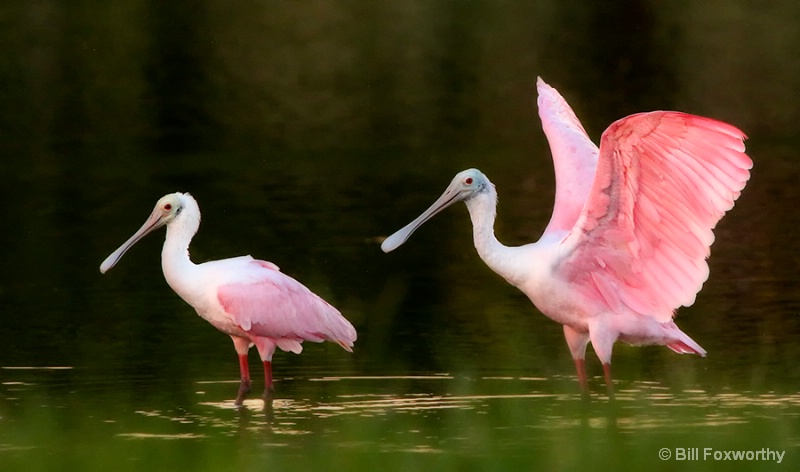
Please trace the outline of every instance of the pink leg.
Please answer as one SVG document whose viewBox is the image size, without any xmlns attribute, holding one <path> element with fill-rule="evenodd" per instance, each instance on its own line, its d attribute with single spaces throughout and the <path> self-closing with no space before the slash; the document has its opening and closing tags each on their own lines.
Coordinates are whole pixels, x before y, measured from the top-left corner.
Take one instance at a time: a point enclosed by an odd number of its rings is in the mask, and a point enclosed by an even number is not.
<svg viewBox="0 0 800 472">
<path fill-rule="evenodd" d="M 235 403 L 238 405 L 242 404 L 244 399 L 251 389 L 251 382 L 249 372 L 248 358 L 246 354 L 240 354 L 239 359 L 241 379 L 241 383 L 239 389 Z"/>
<path fill-rule="evenodd" d="M 255 337 L 253 341 L 259 352 L 264 368 L 265 388 L 263 398 L 267 401 L 271 401 L 274 390 L 272 375 L 272 367 L 271 362 L 272 356 L 276 348 L 276 344 L 271 338 Z"/>
<path fill-rule="evenodd" d="M 244 399 L 251 388 L 251 384 L 248 361 L 248 353 L 250 346 L 250 340 L 243 338 L 232 336 L 231 337 L 238 355 L 240 371 L 241 382 L 235 402 L 236 405 L 242 405 Z"/>
<path fill-rule="evenodd" d="M 592 345 L 597 356 L 602 363 L 609 398 L 614 398 L 614 391 L 610 365 L 611 361 L 613 346 L 618 337 L 619 333 L 600 321 L 589 324 L 589 333 Z"/>
<path fill-rule="evenodd" d="M 272 379 L 272 368 L 271 361 L 263 361 L 264 373 L 265 384 L 264 397 L 266 399 L 271 397 L 274 391 L 274 387 Z"/>
<path fill-rule="evenodd" d="M 585 396 L 589 396 L 589 390 L 585 366 L 585 360 L 581 358 L 577 359 L 574 359 L 578 379 L 582 394 Z"/>
<path fill-rule="evenodd" d="M 589 342 L 589 337 L 588 333 L 578 331 L 564 324 L 563 328 L 566 340 L 575 364 L 579 383 L 583 396 L 588 398 L 589 390 L 585 367 L 585 354 L 586 348 Z"/>
<path fill-rule="evenodd" d="M 614 395 L 613 380 L 612 381 L 610 363 L 603 363 L 603 367 L 606 385 L 607 385 L 608 396 L 613 399 Z"/>
</svg>

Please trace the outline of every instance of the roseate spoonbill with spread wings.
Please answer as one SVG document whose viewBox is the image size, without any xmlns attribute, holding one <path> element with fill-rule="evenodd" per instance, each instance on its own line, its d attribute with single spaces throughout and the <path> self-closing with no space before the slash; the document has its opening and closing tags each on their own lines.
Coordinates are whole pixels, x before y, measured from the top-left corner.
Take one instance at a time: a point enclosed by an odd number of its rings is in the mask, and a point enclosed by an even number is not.
<svg viewBox="0 0 800 472">
<path fill-rule="evenodd" d="M 239 357 L 241 380 L 236 402 L 240 405 L 251 388 L 247 356 L 250 346 L 255 345 L 263 363 L 265 379 L 264 399 L 270 398 L 273 389 L 271 361 L 276 347 L 297 353 L 302 351 L 301 343 L 305 340 L 316 342 L 334 341 L 350 353 L 357 336 L 354 328 L 336 309 L 296 280 L 282 273 L 274 263 L 243 256 L 197 264 L 190 260 L 188 247 L 200 224 L 200 212 L 196 200 L 188 193 L 173 193 L 159 199 L 149 218 L 136 233 L 103 261 L 100 267 L 102 274 L 112 268 L 135 243 L 149 233 L 166 224 L 167 231 L 162 253 L 162 268 L 166 281 L 179 296 L 196 310 L 198 314 L 219 330 L 231 337 Z"/>
<path fill-rule="evenodd" d="M 517 247 L 503 246 L 494 235 L 497 196 L 494 185 L 476 168 L 458 173 L 438 200 L 415 220 L 386 239 L 381 246 L 384 253 L 396 249 L 423 223 L 455 202 L 464 201 L 472 221 L 474 241 L 478 254 L 490 268 L 523 292 L 542 313 L 562 325 L 583 393 L 589 393 L 584 362 L 586 347 L 590 341 L 603 366 L 609 394 L 613 393 L 610 366 L 613 344 L 618 340 L 634 345 L 651 344 L 665 345 L 676 352 L 706 355 L 706 351 L 677 327 L 672 318 L 677 306 L 690 306 L 710 273 L 706 261 L 714 237 L 712 230 L 725 212 L 731 209 L 749 178 L 752 161 L 744 152 L 746 135 L 731 125 L 707 118 L 668 110 L 631 115 L 615 122 L 603 133 L 599 149 L 590 140 L 571 108 L 557 91 L 539 78 L 537 82 L 539 114 L 551 149 L 556 177 L 555 203 L 551 219 L 538 242 Z"/>
</svg>

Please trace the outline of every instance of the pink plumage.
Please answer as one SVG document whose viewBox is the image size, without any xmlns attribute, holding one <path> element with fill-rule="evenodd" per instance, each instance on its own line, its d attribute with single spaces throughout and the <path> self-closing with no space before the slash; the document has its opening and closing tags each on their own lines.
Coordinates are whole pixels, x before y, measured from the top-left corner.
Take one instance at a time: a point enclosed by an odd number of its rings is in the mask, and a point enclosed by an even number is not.
<svg viewBox="0 0 800 472">
<path fill-rule="evenodd" d="M 251 386 L 247 356 L 250 347 L 255 345 L 263 363 L 265 379 L 265 399 L 270 397 L 273 389 L 271 360 L 276 348 L 297 353 L 302 352 L 302 341 L 322 342 L 331 340 L 350 352 L 357 337 L 355 329 L 336 309 L 296 280 L 282 273 L 275 264 L 246 256 L 195 264 L 189 258 L 188 245 L 200 226 L 200 208 L 189 193 L 174 193 L 161 198 L 146 222 L 138 231 L 103 262 L 100 269 L 103 273 L 113 267 L 130 247 L 147 234 L 167 224 L 167 234 L 162 253 L 162 267 L 166 280 L 176 293 L 195 309 L 199 315 L 232 339 L 239 358 L 241 381 L 236 403 L 241 405 Z"/>
<path fill-rule="evenodd" d="M 678 306 L 690 306 L 708 276 L 707 256 L 714 238 L 712 229 L 737 198 L 747 181 L 752 163 L 744 153 L 744 134 L 732 126 L 709 119 L 677 112 L 654 112 L 633 115 L 613 123 L 602 135 L 599 161 L 591 190 L 579 219 L 563 242 L 564 250 L 571 252 L 555 273 L 571 282 L 588 297 L 602 297 L 617 312 L 623 305 L 637 313 L 664 322 L 669 321 Z"/>
<path fill-rule="evenodd" d="M 316 342 L 329 341 L 336 342 L 350 352 L 356 336 L 352 325 L 343 318 L 338 310 L 291 277 L 284 275 L 275 268 L 263 265 L 265 261 L 253 260 L 243 264 L 240 270 L 253 273 L 247 281 L 227 283 L 219 286 L 217 290 L 217 297 L 223 312 L 229 316 L 233 322 L 250 336 L 269 338 L 278 343 L 285 341 L 290 344 L 293 340 L 298 343 L 304 340 Z"/>
<path fill-rule="evenodd" d="M 706 259 L 714 239 L 712 230 L 724 213 L 732 208 L 750 176 L 752 161 L 744 152 L 744 133 L 727 123 L 679 112 L 661 111 L 636 114 L 616 121 L 603 133 L 599 150 L 591 141 L 571 108 L 555 89 L 537 79 L 539 114 L 552 152 L 556 178 L 556 197 L 552 216 L 539 242 L 510 248 L 498 242 L 493 231 L 497 198 L 494 186 L 477 168 L 458 173 L 441 197 L 420 216 L 384 241 L 381 248 L 388 253 L 404 243 L 421 224 L 456 201 L 465 201 L 472 221 L 475 247 L 486 264 L 529 297 L 542 313 L 563 325 L 565 337 L 577 369 L 579 382 L 584 391 L 588 390 L 584 364 L 585 351 L 589 341 L 602 362 L 608 387 L 612 391 L 610 368 L 612 345 L 618 340 L 633 344 L 661 344 L 676 352 L 705 355 L 705 350 L 677 327 L 672 319 L 676 308 L 691 305 L 709 274 Z"/>
</svg>

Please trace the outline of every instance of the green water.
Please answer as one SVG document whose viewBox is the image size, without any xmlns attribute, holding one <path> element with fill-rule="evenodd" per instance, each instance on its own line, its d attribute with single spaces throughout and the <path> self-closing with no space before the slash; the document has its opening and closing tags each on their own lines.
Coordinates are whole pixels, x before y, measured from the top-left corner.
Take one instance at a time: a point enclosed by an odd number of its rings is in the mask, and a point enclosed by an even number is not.
<svg viewBox="0 0 800 472">
<path fill-rule="evenodd" d="M 800 397 L 796 394 L 736 392 L 732 389 L 712 393 L 699 388 L 675 390 L 657 381 L 621 381 L 615 403 L 599 397 L 586 404 L 570 391 L 566 379 L 516 376 L 488 377 L 436 374 L 428 376 L 332 376 L 284 378 L 278 385 L 280 393 L 268 410 L 260 399 L 247 400 L 243 409 L 236 409 L 229 398 L 236 386 L 233 382 L 193 382 L 179 396 L 174 389 L 155 388 L 146 381 L 122 380 L 113 383 L 70 381 L 77 371 L 19 372 L 16 377 L 37 379 L 5 386 L 2 442 L 3 465 L 10 470 L 138 470 L 144 468 L 210 470 L 308 470 L 315 467 L 363 470 L 382 468 L 400 470 L 417 467 L 451 470 L 505 470 L 521 468 L 572 469 L 656 468 L 670 470 L 677 465 L 690 470 L 767 470 L 796 468 L 798 410 Z M 783 451 L 781 465 L 772 460 L 734 462 L 713 460 L 714 451 L 766 450 Z M 658 454 L 664 447 L 672 452 L 694 449 L 711 450 L 707 459 L 690 461 L 660 460 Z"/>
<path fill-rule="evenodd" d="M 800 462 L 800 289 L 796 243 L 800 229 L 800 167 L 797 163 L 800 9 L 791 1 L 756 8 L 747 2 L 594 4 L 460 1 L 415 2 L 130 2 L 96 5 L 91 2 L 7 2 L 0 10 L 0 170 L 0 470 L 10 470 L 644 470 L 795 470 Z M 508 245 L 530 242 L 539 236 L 552 209 L 552 166 L 534 105 L 537 74 L 563 92 L 595 141 L 608 123 L 630 112 L 670 107 L 727 120 L 747 131 L 754 176 L 732 212 L 717 226 L 709 277 L 694 306 L 678 310 L 677 323 L 710 354 L 682 357 L 664 348 L 616 346 L 612 360 L 618 396 L 607 399 L 601 369 L 591 350 L 587 357 L 592 398 L 582 402 L 561 328 L 536 311 L 525 297 L 484 266 L 473 249 L 464 206 L 449 209 L 421 228 L 405 246 L 386 256 L 378 242 L 426 209 L 458 170 L 478 166 L 499 188 L 497 236 Z M 146 237 L 105 276 L 98 272 L 99 263 L 140 226 L 159 197 L 172 191 L 190 191 L 198 200 L 204 218 L 190 251 L 195 262 L 247 254 L 273 262 L 338 307 L 360 333 L 352 355 L 335 345 L 306 343 L 302 354 L 275 354 L 275 401 L 267 407 L 257 394 L 263 385 L 255 354 L 251 357 L 255 393 L 241 409 L 233 408 L 239 370 L 231 341 L 201 319 L 165 285 L 159 262 L 163 231 Z M 782 459 L 725 460 L 725 451 L 783 452 Z M 697 449 L 699 458 L 677 459 Z"/>
</svg>

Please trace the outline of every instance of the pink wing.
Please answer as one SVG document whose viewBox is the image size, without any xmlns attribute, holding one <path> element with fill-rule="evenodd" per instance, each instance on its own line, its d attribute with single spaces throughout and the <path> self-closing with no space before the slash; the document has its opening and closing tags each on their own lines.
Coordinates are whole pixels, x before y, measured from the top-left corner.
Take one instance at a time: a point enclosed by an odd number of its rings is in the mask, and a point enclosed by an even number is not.
<svg viewBox="0 0 800 472">
<path fill-rule="evenodd" d="M 336 309 L 296 280 L 278 271 L 275 266 L 264 261 L 254 260 L 249 263 L 249 270 L 257 269 L 257 276 L 246 282 L 228 284 L 220 286 L 217 293 L 218 299 L 225 311 L 233 316 L 234 321 L 244 330 L 256 336 L 276 339 L 305 340 L 317 342 L 328 340 L 339 343 L 342 347 L 350 351 L 357 336 L 354 328 Z"/>
<path fill-rule="evenodd" d="M 669 321 L 676 307 L 691 305 L 708 276 L 707 256 L 714 239 L 712 230 L 724 213 L 731 209 L 750 176 L 752 161 L 744 152 L 744 134 L 733 126 L 711 119 L 675 112 L 653 112 L 633 115 L 613 123 L 603 134 L 597 171 L 589 197 L 577 223 L 563 243 L 566 255 L 555 271 L 582 291 L 584 295 L 605 302 L 611 310 L 618 311 L 625 307 L 663 322 Z"/>
<path fill-rule="evenodd" d="M 576 223 L 588 196 L 594 177 L 597 163 L 598 149 L 590 139 L 571 108 L 559 93 L 540 78 L 537 81 L 539 114 L 544 131 L 549 143 L 554 164 L 556 180 L 556 193 L 555 204 L 550 222 L 545 230 L 545 234 L 558 231 L 569 231 Z"/>
</svg>

